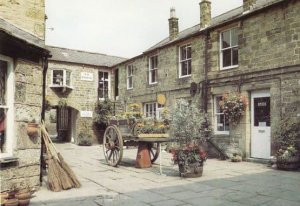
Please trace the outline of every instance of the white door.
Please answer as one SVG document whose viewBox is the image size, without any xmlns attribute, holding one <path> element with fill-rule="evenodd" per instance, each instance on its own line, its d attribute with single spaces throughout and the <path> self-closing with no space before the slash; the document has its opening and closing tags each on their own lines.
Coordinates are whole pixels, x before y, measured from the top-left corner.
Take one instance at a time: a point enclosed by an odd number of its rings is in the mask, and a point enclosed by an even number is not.
<svg viewBox="0 0 300 206">
<path fill-rule="evenodd" d="M 251 118 L 252 116 L 251 123 L 251 157 L 255 158 L 270 159 L 271 151 L 271 142 L 270 107 L 270 95 L 269 91 L 259 91 L 255 92 L 252 92 L 251 97 Z"/>
</svg>

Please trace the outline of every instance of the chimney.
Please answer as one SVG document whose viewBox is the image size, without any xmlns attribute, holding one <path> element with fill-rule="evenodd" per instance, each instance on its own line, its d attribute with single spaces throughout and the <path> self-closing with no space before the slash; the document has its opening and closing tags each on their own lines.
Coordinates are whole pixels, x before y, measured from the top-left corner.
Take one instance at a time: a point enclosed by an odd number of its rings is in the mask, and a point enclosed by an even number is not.
<svg viewBox="0 0 300 206">
<path fill-rule="evenodd" d="M 178 18 L 176 18 L 176 14 L 175 9 L 173 6 L 170 10 L 169 28 L 169 36 L 170 40 L 173 40 L 177 38 L 178 36 L 179 29 L 178 24 Z"/>
<path fill-rule="evenodd" d="M 244 12 L 248 12 L 248 11 L 252 10 L 253 6 L 256 2 L 256 0 L 243 0 L 243 8 Z"/>
<path fill-rule="evenodd" d="M 211 24 L 211 1 L 209 0 L 201 0 L 200 4 L 199 2 L 200 8 L 200 29 L 203 29 L 207 27 Z"/>
</svg>

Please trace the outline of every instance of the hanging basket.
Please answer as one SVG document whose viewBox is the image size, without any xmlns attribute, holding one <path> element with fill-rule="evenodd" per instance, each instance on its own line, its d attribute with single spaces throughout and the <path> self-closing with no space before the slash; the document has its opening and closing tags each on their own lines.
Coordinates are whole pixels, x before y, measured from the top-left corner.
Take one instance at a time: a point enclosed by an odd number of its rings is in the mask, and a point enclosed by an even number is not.
<svg viewBox="0 0 300 206">
<path fill-rule="evenodd" d="M 300 156 L 298 155 L 295 156 L 286 158 L 287 157 L 283 157 L 279 156 L 278 155 L 277 160 L 276 164 L 278 169 L 285 170 L 297 170 L 300 166 Z"/>
</svg>

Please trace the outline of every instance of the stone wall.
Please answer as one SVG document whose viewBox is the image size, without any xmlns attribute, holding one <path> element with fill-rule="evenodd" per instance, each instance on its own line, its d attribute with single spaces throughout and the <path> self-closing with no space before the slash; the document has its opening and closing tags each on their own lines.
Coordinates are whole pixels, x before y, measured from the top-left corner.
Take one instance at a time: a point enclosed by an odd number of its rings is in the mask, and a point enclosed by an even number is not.
<svg viewBox="0 0 300 206">
<path fill-rule="evenodd" d="M 0 2 L 0 17 L 20 28 L 44 40 L 45 24 L 45 0 L 5 0 Z"/>
<path fill-rule="evenodd" d="M 198 58 L 203 56 L 204 42 L 203 38 L 192 38 L 187 41 L 158 50 L 157 53 L 152 53 L 136 58 L 129 62 L 118 67 L 119 69 L 120 83 L 119 81 L 120 101 L 127 103 L 139 103 L 156 102 L 157 94 L 164 94 L 167 100 L 166 105 L 171 107 L 177 99 L 183 98 L 192 100 L 193 98 L 190 92 L 190 87 L 192 82 L 199 83 L 204 78 L 202 74 L 203 72 L 204 58 Z M 185 44 L 192 44 L 192 75 L 189 77 L 179 78 L 179 55 L 179 46 L 187 45 Z M 158 55 L 158 80 L 157 84 L 149 85 L 147 76 L 149 71 L 149 57 L 156 54 Z M 133 85 L 133 89 L 127 90 L 127 83 L 126 85 L 127 78 L 126 67 L 128 64 L 132 64 L 134 68 Z"/>
<path fill-rule="evenodd" d="M 66 98 L 67 102 L 67 105 L 77 112 L 76 115 L 76 125 L 72 125 L 72 127 L 76 127 L 76 134 L 79 134 L 83 129 L 82 123 L 86 120 L 92 131 L 93 118 L 80 118 L 80 111 L 94 111 L 95 105 L 97 101 L 98 97 L 98 72 L 101 71 L 109 72 L 110 78 L 111 80 L 114 79 L 114 75 L 109 68 L 93 66 L 77 64 L 63 62 L 49 61 L 49 64 L 47 74 L 46 98 L 48 99 L 51 106 L 57 106 L 61 98 Z M 71 85 L 72 89 L 68 89 L 64 92 L 61 91 L 61 88 L 50 88 L 51 84 L 52 72 L 53 69 L 66 69 L 71 71 Z M 93 81 L 87 81 L 81 80 L 81 72 L 87 72 L 93 74 Z M 114 88 L 111 82 L 110 91 L 110 97 L 113 97 L 113 92 Z"/>
<path fill-rule="evenodd" d="M 39 187 L 40 167 L 41 141 L 41 137 L 29 137 L 26 132 L 27 122 L 32 120 L 33 118 L 39 123 L 41 118 L 42 94 L 42 69 L 41 65 L 36 64 L 18 59 L 15 66 L 15 131 L 14 129 L 15 135 L 13 157 L 18 158 L 17 166 L 6 167 L 4 164 L 0 170 L 1 182 L 1 191 L 11 190 L 15 187 L 19 188 L 32 187 Z"/>
</svg>

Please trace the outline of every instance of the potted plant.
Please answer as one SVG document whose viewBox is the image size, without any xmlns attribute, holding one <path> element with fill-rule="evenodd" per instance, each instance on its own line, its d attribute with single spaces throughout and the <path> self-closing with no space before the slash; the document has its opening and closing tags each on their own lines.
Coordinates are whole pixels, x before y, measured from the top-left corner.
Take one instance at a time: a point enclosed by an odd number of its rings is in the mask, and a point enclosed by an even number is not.
<svg viewBox="0 0 300 206">
<path fill-rule="evenodd" d="M 34 137 L 38 136 L 39 132 L 39 125 L 36 121 L 34 117 L 32 120 L 27 123 L 27 132 L 28 136 L 32 138 L 33 137 Z"/>
<path fill-rule="evenodd" d="M 240 121 L 245 112 L 245 110 L 248 104 L 247 98 L 242 95 L 239 93 L 229 93 L 231 94 L 225 93 L 227 94 L 223 94 L 222 99 L 219 104 L 220 104 L 221 108 L 222 108 L 226 118 L 228 118 L 230 124 L 237 125 Z"/>
<path fill-rule="evenodd" d="M 277 128 L 274 133 L 275 138 L 276 142 L 276 164 L 278 169 L 289 170 L 295 170 L 299 168 L 300 164 L 300 156 L 299 149 L 296 143 L 297 141 L 297 137 L 299 141 L 300 135 L 300 123 L 299 119 L 295 119 L 288 118 L 281 120 Z"/>
<path fill-rule="evenodd" d="M 95 106 L 95 115 L 93 121 L 94 122 L 93 126 L 94 132 L 100 144 L 101 143 L 102 143 L 105 130 L 109 123 L 109 119 L 110 119 L 112 115 L 113 107 L 112 102 L 108 99 L 106 99 L 102 101 L 97 101 L 96 105 Z"/>
<path fill-rule="evenodd" d="M 175 107 L 171 112 L 171 124 L 170 122 L 172 136 L 175 138 L 176 145 L 171 151 L 173 155 L 173 161 L 178 164 L 180 176 L 185 177 L 197 177 L 202 176 L 204 162 L 206 161 L 206 153 L 203 149 L 202 146 L 209 134 L 210 130 L 208 121 L 206 115 L 200 112 L 198 108 L 193 105 L 189 105 L 186 101 L 180 100 Z"/>
</svg>

